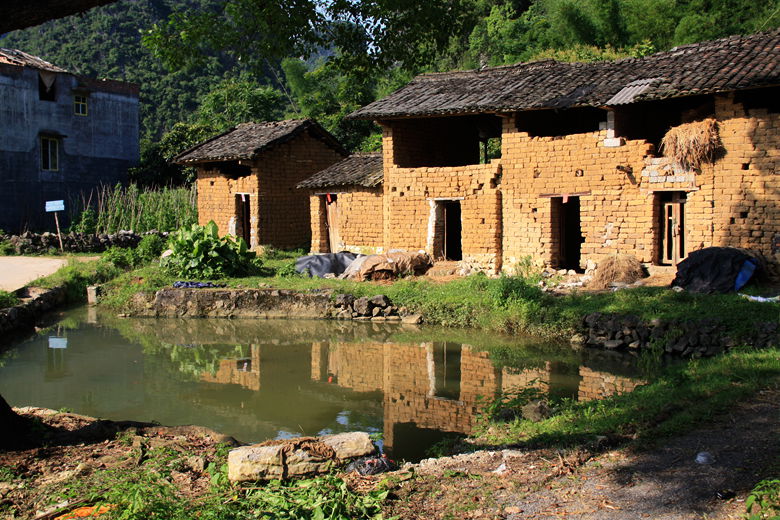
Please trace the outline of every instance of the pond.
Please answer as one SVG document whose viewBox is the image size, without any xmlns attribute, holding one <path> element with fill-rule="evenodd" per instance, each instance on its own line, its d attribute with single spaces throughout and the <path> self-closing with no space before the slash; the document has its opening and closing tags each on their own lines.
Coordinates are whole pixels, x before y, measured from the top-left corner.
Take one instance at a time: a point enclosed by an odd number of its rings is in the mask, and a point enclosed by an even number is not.
<svg viewBox="0 0 780 520">
<path fill-rule="evenodd" d="M 371 323 L 290 320 L 122 319 L 84 307 L 62 313 L 55 325 L 5 350 L 0 359 L 0 392 L 13 406 L 40 406 L 114 420 L 156 421 L 166 425 L 196 424 L 206 426 L 246 442 L 359 430 L 381 434 L 385 451 L 398 459 L 415 460 L 422 458 L 429 447 L 446 436 L 471 433 L 482 403 L 502 393 L 532 387 L 555 396 L 584 400 L 629 391 L 643 383 L 633 356 L 594 350 L 575 352 L 567 346 L 532 338 L 509 337 L 470 331 Z"/>
</svg>

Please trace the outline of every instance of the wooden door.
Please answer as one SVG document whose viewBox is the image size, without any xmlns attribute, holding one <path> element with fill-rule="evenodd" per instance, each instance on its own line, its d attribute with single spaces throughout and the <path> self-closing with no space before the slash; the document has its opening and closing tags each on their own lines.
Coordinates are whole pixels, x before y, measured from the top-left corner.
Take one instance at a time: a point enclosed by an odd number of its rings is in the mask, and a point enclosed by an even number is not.
<svg viewBox="0 0 780 520">
<path fill-rule="evenodd" d="M 661 263 L 675 265 L 686 257 L 685 244 L 685 222 L 684 205 L 685 201 L 684 194 L 673 193 L 669 195 L 670 201 L 662 203 L 662 225 Z"/>
<path fill-rule="evenodd" d="M 326 208 L 327 220 L 328 236 L 330 252 L 333 253 L 339 252 L 341 248 L 341 241 L 338 223 L 338 203 L 336 195 L 331 194 L 326 196 Z"/>
</svg>

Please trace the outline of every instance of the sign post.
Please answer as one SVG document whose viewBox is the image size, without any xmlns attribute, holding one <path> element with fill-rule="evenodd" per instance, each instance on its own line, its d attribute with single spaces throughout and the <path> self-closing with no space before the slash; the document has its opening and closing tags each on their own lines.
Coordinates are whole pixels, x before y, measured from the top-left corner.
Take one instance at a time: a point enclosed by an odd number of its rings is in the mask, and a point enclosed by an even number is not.
<svg viewBox="0 0 780 520">
<path fill-rule="evenodd" d="M 61 234 L 57 213 L 60 211 L 64 211 L 64 200 L 57 200 L 53 201 L 46 201 L 45 206 L 45 212 L 54 212 L 55 221 L 61 252 L 64 252 L 64 249 Z"/>
</svg>

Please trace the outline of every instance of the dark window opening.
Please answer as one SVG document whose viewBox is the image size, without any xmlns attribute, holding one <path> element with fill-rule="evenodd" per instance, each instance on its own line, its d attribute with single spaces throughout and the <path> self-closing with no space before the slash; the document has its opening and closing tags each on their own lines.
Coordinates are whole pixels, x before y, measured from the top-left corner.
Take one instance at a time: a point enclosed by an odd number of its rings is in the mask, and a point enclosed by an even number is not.
<svg viewBox="0 0 780 520">
<path fill-rule="evenodd" d="M 434 257 L 440 259 L 455 261 L 462 261 L 462 229 L 461 208 L 460 201 L 437 201 L 435 211 L 434 248 Z"/>
<path fill-rule="evenodd" d="M 645 140 L 654 145 L 657 153 L 659 149 L 661 141 L 670 128 L 681 124 L 699 120 L 714 116 L 714 98 L 710 96 L 694 96 L 684 98 L 644 103 L 638 103 L 617 107 L 615 111 L 615 132 L 617 137 L 622 137 L 628 140 Z"/>
<path fill-rule="evenodd" d="M 561 110 L 540 110 L 521 112 L 517 114 L 516 124 L 518 131 L 528 133 L 530 137 L 552 137 L 593 132 L 597 132 L 601 123 L 607 121 L 607 114 L 605 110 L 586 107 Z"/>
<path fill-rule="evenodd" d="M 59 171 L 59 142 L 57 138 L 43 136 L 40 138 L 41 160 L 41 169 L 47 171 Z"/>
<path fill-rule="evenodd" d="M 780 113 L 780 87 L 772 87 L 770 88 L 764 88 L 744 90 L 736 92 L 734 96 L 734 102 L 742 104 L 745 110 L 758 109 L 766 108 L 771 113 Z"/>
<path fill-rule="evenodd" d="M 252 360 L 253 359 L 249 358 L 236 359 L 236 367 L 237 371 L 246 372 L 252 372 Z"/>
<path fill-rule="evenodd" d="M 236 194 L 236 237 L 241 238 L 245 241 L 248 246 L 251 242 L 250 238 L 251 226 L 250 196 L 247 194 Z"/>
<path fill-rule="evenodd" d="M 658 263 L 662 265 L 676 265 L 687 256 L 686 249 L 685 214 L 684 207 L 687 196 L 685 192 L 656 192 L 655 197 L 656 208 L 660 219 L 658 225 L 659 232 L 658 241 L 659 250 Z"/>
<path fill-rule="evenodd" d="M 501 143 L 502 121 L 500 117 L 489 115 L 476 116 L 456 116 L 444 118 L 433 118 L 392 121 L 394 163 L 400 167 L 452 167 L 486 163 L 501 156 Z"/>
<path fill-rule="evenodd" d="M 241 165 L 238 161 L 226 161 L 222 162 L 208 163 L 204 165 L 205 169 L 212 169 L 229 178 L 238 178 L 248 176 L 251 174 L 251 167 L 245 165 Z"/>
<path fill-rule="evenodd" d="M 461 367 L 461 353 L 462 347 L 460 344 L 447 342 L 433 342 L 433 349 L 434 375 L 435 380 L 434 385 L 434 396 L 454 400 L 460 399 Z"/>
<path fill-rule="evenodd" d="M 38 82 L 39 100 L 46 101 L 56 101 L 56 77 L 53 77 L 50 85 L 48 87 L 39 73 Z"/>
<path fill-rule="evenodd" d="M 559 269 L 581 271 L 580 263 L 581 259 L 581 246 L 584 241 L 581 229 L 580 202 L 579 197 L 555 197 L 551 199 L 552 208 L 551 217 L 552 229 L 553 265 Z"/>
</svg>

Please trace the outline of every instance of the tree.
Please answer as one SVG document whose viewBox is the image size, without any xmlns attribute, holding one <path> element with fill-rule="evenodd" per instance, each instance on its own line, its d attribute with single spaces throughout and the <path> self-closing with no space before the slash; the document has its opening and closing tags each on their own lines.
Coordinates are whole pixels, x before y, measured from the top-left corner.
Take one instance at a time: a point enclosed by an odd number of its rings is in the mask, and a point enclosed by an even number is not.
<svg viewBox="0 0 780 520">
<path fill-rule="evenodd" d="M 406 67 L 415 67 L 430 63 L 437 53 L 446 47 L 450 37 L 463 22 L 463 0 L 437 0 L 426 2 L 411 0 L 332 0 L 326 3 L 307 0 L 225 0 L 221 9 L 214 11 L 176 11 L 163 23 L 154 24 L 143 36 L 144 43 L 172 69 L 198 63 L 212 55 L 224 53 L 257 70 L 290 56 L 308 57 L 321 48 L 336 49 L 328 58 L 339 64 L 341 70 L 358 69 L 364 71 L 377 66 L 381 68 L 399 63 Z"/>
</svg>

